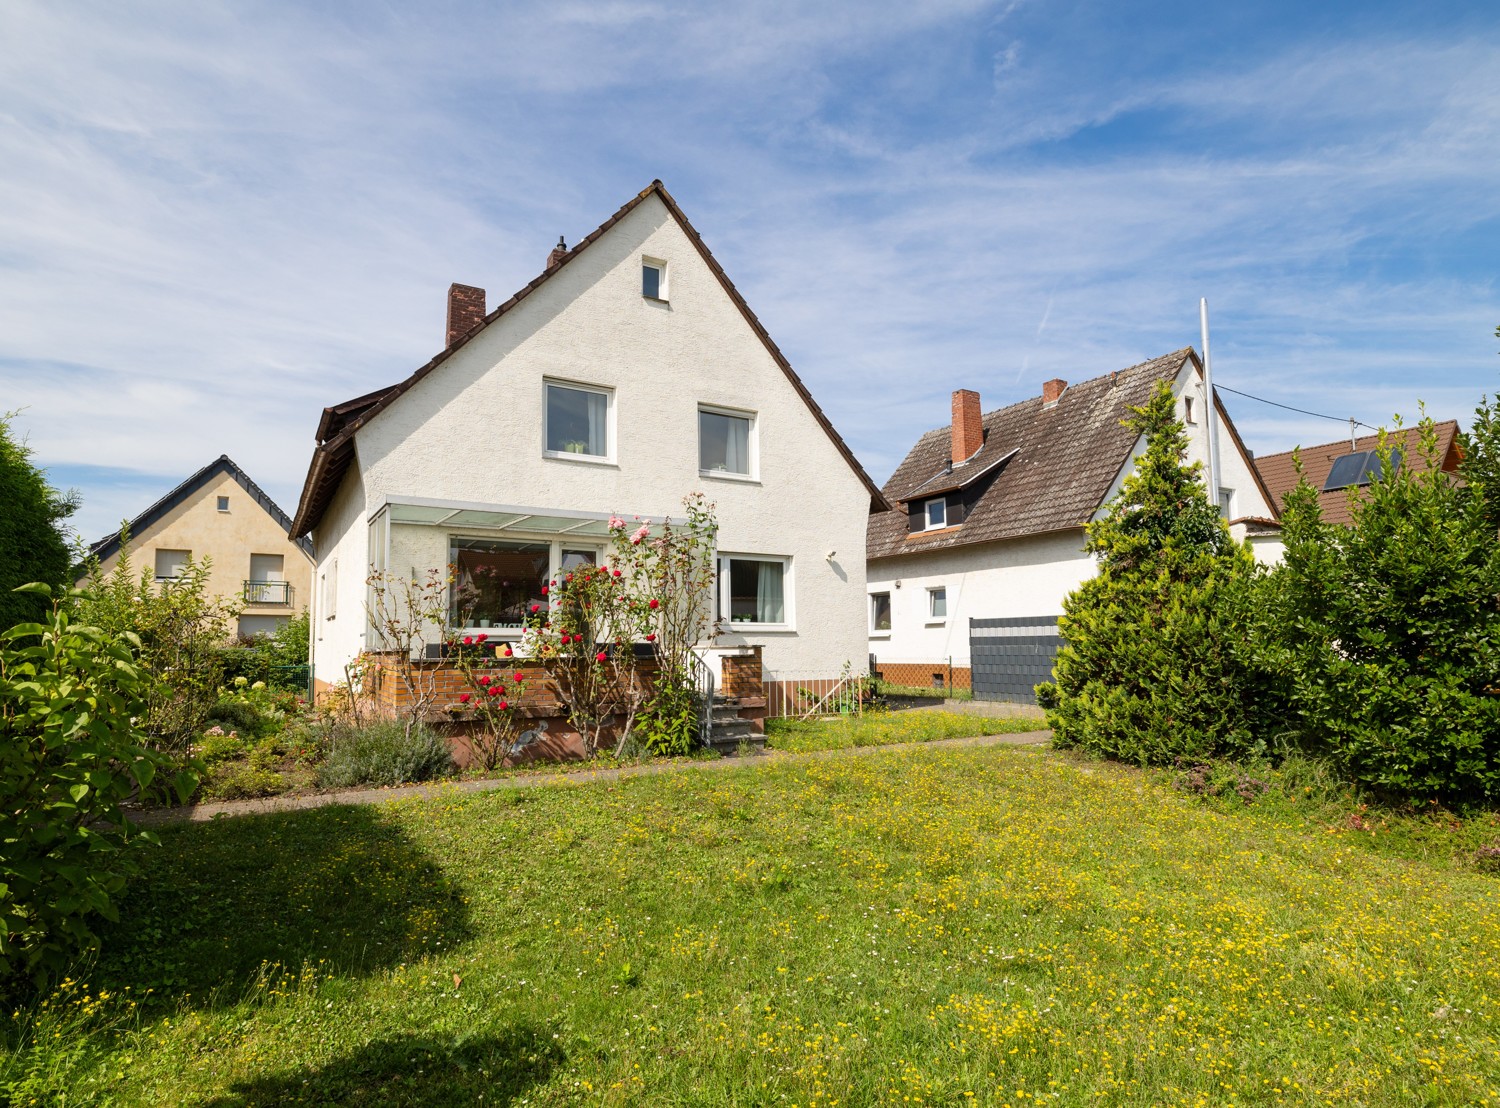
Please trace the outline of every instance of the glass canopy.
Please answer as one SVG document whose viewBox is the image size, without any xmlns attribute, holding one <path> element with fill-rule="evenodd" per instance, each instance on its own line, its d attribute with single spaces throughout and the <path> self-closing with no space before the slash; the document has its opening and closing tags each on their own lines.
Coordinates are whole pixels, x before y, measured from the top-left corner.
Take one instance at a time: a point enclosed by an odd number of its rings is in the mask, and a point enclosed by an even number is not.
<svg viewBox="0 0 1500 1108">
<path fill-rule="evenodd" d="M 608 517 L 584 513 L 570 514 L 551 509 L 531 509 L 497 506 L 492 508 L 392 502 L 385 506 L 392 523 L 462 529 L 477 529 L 497 531 L 514 531 L 540 535 L 608 537 Z"/>
</svg>

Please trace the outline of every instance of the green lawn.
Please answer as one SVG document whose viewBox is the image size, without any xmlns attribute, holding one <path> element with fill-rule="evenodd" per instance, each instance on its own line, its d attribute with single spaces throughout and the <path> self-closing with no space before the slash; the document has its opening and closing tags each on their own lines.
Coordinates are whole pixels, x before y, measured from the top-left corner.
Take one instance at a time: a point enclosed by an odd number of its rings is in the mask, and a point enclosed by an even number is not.
<svg viewBox="0 0 1500 1108">
<path fill-rule="evenodd" d="M 766 723 L 767 744 L 771 749 L 797 753 L 859 747 L 930 742 L 934 740 L 1043 731 L 1047 726 L 1044 720 L 1023 718 L 992 718 L 948 712 L 907 710 L 898 712 L 875 712 L 860 716 L 847 716 L 829 720 L 803 721 L 792 719 L 772 719 Z"/>
<path fill-rule="evenodd" d="M 721 1105 L 1305 1103 L 1500 1104 L 1500 880 L 1439 849 L 1420 861 L 1382 851 L 1381 831 L 1327 825 L 1288 804 L 1205 803 L 1147 775 L 1035 749 L 921 747 L 459 796 L 430 801 L 223 820 L 166 830 L 88 987 L 56 999 L 35 1029 L 44 1045 L 11 1062 L 66 1091 L 65 1104 L 278 1105 L 616 1104 Z"/>
</svg>

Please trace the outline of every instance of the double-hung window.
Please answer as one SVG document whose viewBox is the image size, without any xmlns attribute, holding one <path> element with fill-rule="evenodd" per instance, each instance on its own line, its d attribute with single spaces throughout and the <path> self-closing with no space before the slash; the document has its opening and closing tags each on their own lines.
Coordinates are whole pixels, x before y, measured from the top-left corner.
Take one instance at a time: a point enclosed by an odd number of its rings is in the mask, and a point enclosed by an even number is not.
<svg viewBox="0 0 1500 1108">
<path fill-rule="evenodd" d="M 784 628 L 791 626 L 790 563 L 786 558 L 759 556 L 723 555 L 719 564 L 719 617 L 733 628 L 745 626 Z"/>
<path fill-rule="evenodd" d="M 754 414 L 718 408 L 699 407 L 699 437 L 700 471 L 703 475 L 753 477 L 755 472 L 755 459 Z"/>
<path fill-rule="evenodd" d="M 612 458 L 611 426 L 612 390 L 579 384 L 547 382 L 545 386 L 545 451 L 550 456 L 600 461 Z"/>
</svg>

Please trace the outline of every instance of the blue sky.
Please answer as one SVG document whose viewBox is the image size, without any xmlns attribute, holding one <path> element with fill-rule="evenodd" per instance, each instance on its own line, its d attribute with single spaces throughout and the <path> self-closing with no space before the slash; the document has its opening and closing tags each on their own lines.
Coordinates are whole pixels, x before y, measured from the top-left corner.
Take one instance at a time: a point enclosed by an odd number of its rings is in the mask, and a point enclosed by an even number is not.
<svg viewBox="0 0 1500 1108">
<path fill-rule="evenodd" d="M 873 476 L 882 481 L 920 431 L 946 423 L 951 389 L 978 388 L 986 410 L 1037 394 L 1045 378 L 1085 379 L 1198 341 L 1198 297 L 1210 299 L 1216 381 L 1281 403 L 1380 424 L 1396 413 L 1466 418 L 1482 394 L 1500 390 L 1496 263 L 1500 253 L 1500 9 L 1494 3 L 1128 3 L 1112 0 L 683 4 L 648 0 L 537 4 L 11 3 L 0 12 L 0 411 L 24 407 L 18 423 L 56 484 L 81 490 L 80 531 L 96 539 L 221 452 L 231 455 L 289 511 L 295 507 L 321 407 L 401 379 L 439 349 L 447 284 L 481 284 L 495 304 L 535 276 L 559 233 L 574 243 L 656 176 L 666 183 Z M 1338 438 L 1341 427 L 1229 396 L 1230 414 L 1258 453 Z"/>
</svg>

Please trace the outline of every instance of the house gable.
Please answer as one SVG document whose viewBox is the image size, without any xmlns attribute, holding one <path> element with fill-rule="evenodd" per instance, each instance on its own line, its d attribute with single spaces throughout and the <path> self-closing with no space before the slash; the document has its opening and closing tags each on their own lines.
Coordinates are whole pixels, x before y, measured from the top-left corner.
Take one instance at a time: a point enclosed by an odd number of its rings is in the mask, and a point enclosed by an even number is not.
<svg viewBox="0 0 1500 1108">
<path fill-rule="evenodd" d="M 319 426 L 319 443 L 308 473 L 293 528 L 302 535 L 316 526 L 354 455 L 355 437 L 399 406 L 410 410 L 398 420 L 403 434 L 424 420 L 410 412 L 413 394 L 438 371 L 459 379 L 426 399 L 423 415 L 432 418 L 457 390 L 471 389 L 490 368 L 545 347 L 549 352 L 527 368 L 561 380 L 586 382 L 603 355 L 605 371 L 648 372 L 653 343 L 659 356 L 669 356 L 674 339 L 660 328 L 654 336 L 642 309 L 640 262 L 654 250 L 676 254 L 669 262 L 671 298 L 651 309 L 672 316 L 692 305 L 720 335 L 748 331 L 798 399 L 817 434 L 834 449 L 837 467 L 848 469 L 865 488 L 873 511 L 885 511 L 889 506 L 664 187 L 657 180 L 570 251 L 554 253 L 547 270 L 402 383 L 326 410 Z M 744 395 L 728 378 L 737 371 L 708 358 L 726 392 Z M 520 456 L 530 450 L 534 427 L 504 441 Z M 575 343 L 574 357 L 557 354 L 558 341 Z M 609 366 L 610 345 L 617 340 L 623 349 Z M 620 392 L 617 418 L 625 416 L 626 393 Z M 756 373 L 761 390 L 775 386 Z M 546 342 L 529 342 L 546 332 Z"/>
</svg>

